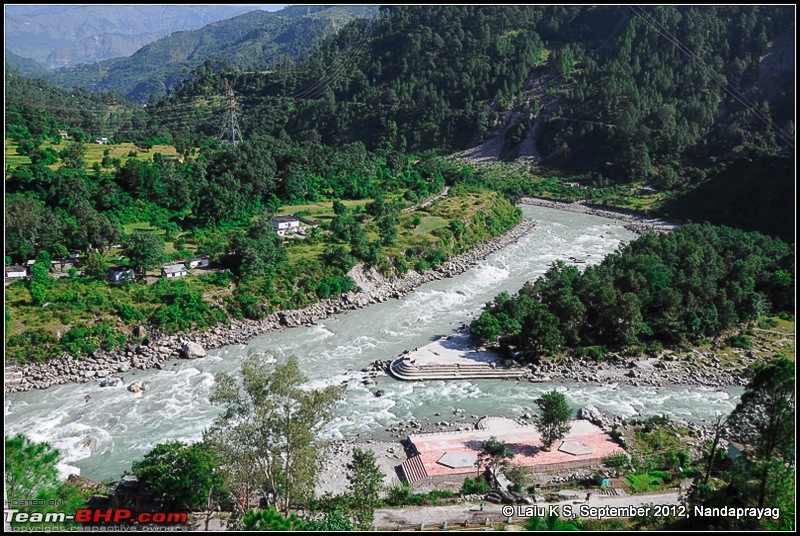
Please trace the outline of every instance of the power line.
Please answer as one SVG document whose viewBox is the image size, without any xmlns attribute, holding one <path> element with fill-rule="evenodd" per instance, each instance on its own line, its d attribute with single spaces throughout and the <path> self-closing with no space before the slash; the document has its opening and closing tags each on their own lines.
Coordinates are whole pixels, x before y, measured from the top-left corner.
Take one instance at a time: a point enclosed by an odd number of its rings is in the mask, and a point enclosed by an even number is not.
<svg viewBox="0 0 800 536">
<path fill-rule="evenodd" d="M 641 9 L 641 13 L 629 5 L 630 10 L 659 34 L 669 41 L 681 51 L 703 67 L 708 71 L 712 79 L 718 83 L 722 89 L 739 102 L 754 115 L 776 131 L 776 132 L 790 147 L 794 148 L 794 140 L 787 134 L 773 123 L 769 118 L 764 116 L 755 109 L 755 105 L 748 100 L 744 95 L 730 85 L 725 78 L 717 73 L 683 43 L 643 9 Z M 662 32 L 658 27 L 652 25 L 651 20 L 665 31 Z"/>
<path fill-rule="evenodd" d="M 315 99 L 322 95 L 327 87 L 340 78 L 355 57 L 360 53 L 373 29 L 375 18 L 371 16 L 367 22 L 367 26 L 363 33 L 354 33 L 347 45 L 344 52 L 337 57 L 325 70 L 320 78 L 314 83 L 309 86 L 294 93 L 292 97 L 298 99 Z"/>
</svg>

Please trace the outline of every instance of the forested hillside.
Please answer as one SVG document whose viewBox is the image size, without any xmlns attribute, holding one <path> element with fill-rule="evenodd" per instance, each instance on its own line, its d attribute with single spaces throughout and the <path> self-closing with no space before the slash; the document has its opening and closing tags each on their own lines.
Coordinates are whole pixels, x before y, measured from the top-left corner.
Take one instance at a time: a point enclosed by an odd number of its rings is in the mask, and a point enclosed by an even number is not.
<svg viewBox="0 0 800 536">
<path fill-rule="evenodd" d="M 630 8 L 626 7 L 458 6 L 412 7 L 383 7 L 379 19 L 352 22 L 299 67 L 281 66 L 268 73 L 249 73 L 231 77 L 247 111 L 246 130 L 320 139 L 333 144 L 361 140 L 370 147 L 384 146 L 409 151 L 427 150 L 454 151 L 480 142 L 506 121 L 512 124 L 504 139 L 510 156 L 524 139 L 535 147 L 543 164 L 576 173 L 588 172 L 615 181 L 644 181 L 667 190 L 704 180 L 707 168 L 742 151 L 781 152 L 791 147 L 794 128 L 793 58 L 786 46 L 794 31 L 791 8 L 728 6 Z M 199 93 L 220 91 L 218 82 L 195 77 L 165 107 L 192 100 Z"/>
<path fill-rule="evenodd" d="M 148 117 L 145 109 L 114 94 L 97 94 L 83 89 L 65 90 L 57 88 L 42 78 L 34 79 L 22 76 L 18 70 L 6 63 L 5 72 L 5 126 L 6 138 L 38 145 L 46 139 L 60 140 L 59 129 L 69 130 L 75 138 L 88 140 L 93 136 L 118 138 L 122 141 L 148 138 Z"/>
<path fill-rule="evenodd" d="M 356 17 L 370 11 L 369 7 L 294 6 L 275 12 L 255 10 L 229 19 L 213 23 L 196 30 L 178 31 L 143 47 L 130 56 L 111 59 L 94 64 L 75 67 L 48 74 L 48 80 L 63 88 L 84 87 L 97 92 L 115 91 L 131 100 L 146 102 L 153 96 L 161 97 L 184 78 L 188 71 L 208 60 L 224 60 L 242 71 L 268 68 L 277 63 L 298 60 L 325 36 L 334 32 Z"/>
<path fill-rule="evenodd" d="M 7 133 L 25 150 L 61 128 L 83 130 L 85 134 L 144 144 L 165 143 L 188 156 L 192 147 L 214 149 L 223 126 L 226 83 L 233 85 L 241 131 L 254 147 L 244 166 L 253 165 L 267 151 L 257 145 L 270 138 L 292 146 L 339 148 L 355 147 L 389 156 L 429 152 L 444 155 L 499 137 L 502 157 L 511 159 L 529 150 L 532 174 L 550 178 L 518 184 L 505 177 L 502 191 L 536 195 L 546 188 L 565 189 L 557 177 L 577 177 L 586 188 L 586 199 L 596 201 L 630 183 L 632 192 L 646 185 L 668 202 L 659 208 L 670 217 L 730 224 L 790 237 L 794 221 L 786 203 L 794 180 L 790 163 L 794 156 L 793 20 L 791 8 L 778 6 L 615 7 L 561 6 L 394 6 L 381 8 L 380 13 L 345 22 L 360 11 L 320 7 L 315 11 L 295 6 L 276 13 L 254 13 L 192 32 L 180 32 L 137 53 L 141 65 L 121 64 L 103 74 L 106 80 L 125 81 L 141 99 L 180 80 L 178 88 L 145 108 L 127 104 L 114 94 L 96 97 L 84 90 L 63 92 L 9 70 L 6 82 Z M 313 178 L 295 172 L 263 193 L 298 202 L 322 196 Z M 279 48 L 283 57 L 306 50 L 319 25 L 345 25 L 297 64 L 284 60 L 263 71 Z M 225 51 L 220 62 L 204 57 Z M 232 192 L 248 189 L 240 183 Z"/>
<path fill-rule="evenodd" d="M 28 77 L 42 77 L 47 73 L 46 69 L 39 63 L 32 59 L 20 56 L 7 49 L 5 51 L 5 62 L 18 70 L 21 75 Z"/>
</svg>

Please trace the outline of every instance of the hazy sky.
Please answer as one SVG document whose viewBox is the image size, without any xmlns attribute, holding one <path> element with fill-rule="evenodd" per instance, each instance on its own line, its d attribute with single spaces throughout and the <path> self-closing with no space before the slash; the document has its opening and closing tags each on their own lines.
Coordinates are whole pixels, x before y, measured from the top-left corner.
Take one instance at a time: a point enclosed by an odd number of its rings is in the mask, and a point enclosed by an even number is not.
<svg viewBox="0 0 800 536">
<path fill-rule="evenodd" d="M 248 6 L 253 5 L 251 6 L 257 7 L 263 10 L 270 11 L 276 11 L 282 9 L 288 5 L 273 5 L 251 4 L 242 4 L 240 5 Z"/>
</svg>

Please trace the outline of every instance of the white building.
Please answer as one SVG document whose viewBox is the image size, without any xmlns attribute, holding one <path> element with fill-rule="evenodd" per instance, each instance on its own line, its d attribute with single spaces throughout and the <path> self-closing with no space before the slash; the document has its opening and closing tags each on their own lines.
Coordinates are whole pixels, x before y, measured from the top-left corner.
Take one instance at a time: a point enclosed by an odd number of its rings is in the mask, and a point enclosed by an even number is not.
<svg viewBox="0 0 800 536">
<path fill-rule="evenodd" d="M 270 221 L 277 234 L 280 236 L 293 233 L 300 228 L 300 220 L 298 217 L 290 215 L 284 215 L 272 217 Z"/>
<path fill-rule="evenodd" d="M 25 267 L 20 266 L 16 265 L 12 265 L 5 268 L 5 278 L 25 278 L 27 275 L 27 271 Z"/>
<path fill-rule="evenodd" d="M 210 262 L 208 257 L 200 257 L 193 259 L 189 260 L 188 263 L 190 269 L 200 268 L 204 268 L 208 267 Z"/>
<path fill-rule="evenodd" d="M 162 274 L 162 277 L 170 278 L 181 277 L 187 275 L 187 269 L 183 263 L 178 264 L 163 266 L 161 270 Z"/>
</svg>

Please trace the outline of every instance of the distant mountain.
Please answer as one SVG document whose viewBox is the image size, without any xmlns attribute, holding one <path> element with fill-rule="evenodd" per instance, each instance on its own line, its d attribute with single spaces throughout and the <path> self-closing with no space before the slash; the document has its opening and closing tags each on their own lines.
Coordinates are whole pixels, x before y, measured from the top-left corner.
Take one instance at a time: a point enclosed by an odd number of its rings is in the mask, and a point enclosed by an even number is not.
<svg viewBox="0 0 800 536">
<path fill-rule="evenodd" d="M 33 59 L 50 69 L 97 62 L 106 59 L 130 55 L 143 46 L 175 31 L 195 29 L 216 21 L 230 18 L 257 9 L 251 6 L 203 5 L 119 5 L 77 6 L 52 5 L 48 6 L 5 6 L 5 47 L 17 54 Z"/>
<path fill-rule="evenodd" d="M 5 52 L 5 59 L 6 63 L 17 69 L 23 76 L 35 78 L 43 77 L 47 74 L 47 70 L 39 63 L 32 59 L 20 56 L 6 49 Z"/>
<path fill-rule="evenodd" d="M 60 139 L 59 130 L 68 129 L 82 132 L 84 139 L 92 135 L 112 137 L 121 140 L 137 139 L 146 137 L 147 114 L 145 109 L 134 103 L 126 102 L 114 95 L 90 93 L 82 90 L 65 91 L 52 85 L 44 79 L 22 76 L 17 68 L 7 62 L 5 66 L 5 84 L 4 89 L 5 133 L 7 138 L 21 139 L 30 138 L 41 140 L 45 138 Z"/>
<path fill-rule="evenodd" d="M 301 57 L 324 36 L 337 30 L 356 18 L 364 15 L 374 8 L 367 6 L 291 6 L 277 12 L 252 11 L 228 20 L 215 22 L 197 30 L 175 32 L 144 47 L 129 57 L 113 59 L 51 73 L 47 78 L 61 88 L 83 87 L 96 92 L 114 91 L 130 99 L 145 103 L 151 95 L 162 96 L 170 88 L 178 84 L 188 71 L 209 60 L 225 61 L 246 70 L 263 69 L 287 60 L 293 61 Z"/>
</svg>

